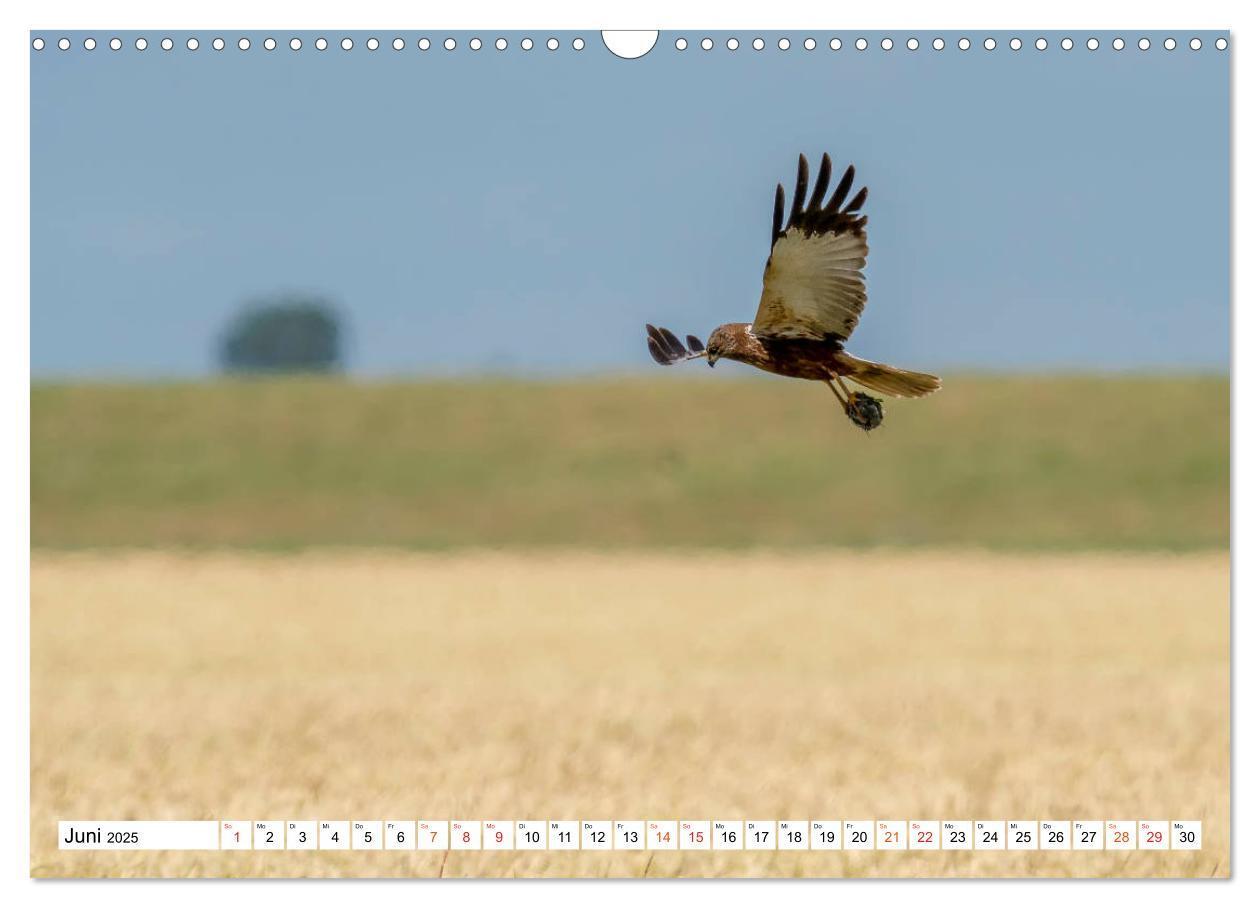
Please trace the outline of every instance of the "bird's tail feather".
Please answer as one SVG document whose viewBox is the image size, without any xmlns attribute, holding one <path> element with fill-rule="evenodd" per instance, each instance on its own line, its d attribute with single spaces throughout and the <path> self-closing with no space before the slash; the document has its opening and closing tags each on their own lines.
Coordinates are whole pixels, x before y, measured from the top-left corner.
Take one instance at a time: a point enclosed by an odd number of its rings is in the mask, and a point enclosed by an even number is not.
<svg viewBox="0 0 1260 908">
<path fill-rule="evenodd" d="M 840 361 L 851 370 L 847 377 L 871 390 L 894 397 L 911 398 L 923 397 L 933 393 L 941 387 L 941 379 L 934 375 L 906 370 L 884 364 L 864 360 L 846 353 L 840 353 Z"/>
</svg>

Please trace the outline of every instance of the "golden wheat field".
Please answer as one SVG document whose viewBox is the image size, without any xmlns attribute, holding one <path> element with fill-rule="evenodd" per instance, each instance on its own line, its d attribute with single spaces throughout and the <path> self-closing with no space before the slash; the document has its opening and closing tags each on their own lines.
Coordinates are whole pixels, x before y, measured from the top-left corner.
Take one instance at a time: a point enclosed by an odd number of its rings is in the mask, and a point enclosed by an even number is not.
<svg viewBox="0 0 1260 908">
<path fill-rule="evenodd" d="M 299 555 L 34 552 L 32 558 L 32 873 L 36 876 L 1225 876 L 1229 875 L 1229 555 L 1035 555 L 876 551 L 863 553 L 769 554 L 449 554 L 314 552 Z M 489 819 L 764 818 L 1203 819 L 1200 852 L 410 852 L 58 852 L 56 819 L 387 819 L 416 817 Z"/>
</svg>

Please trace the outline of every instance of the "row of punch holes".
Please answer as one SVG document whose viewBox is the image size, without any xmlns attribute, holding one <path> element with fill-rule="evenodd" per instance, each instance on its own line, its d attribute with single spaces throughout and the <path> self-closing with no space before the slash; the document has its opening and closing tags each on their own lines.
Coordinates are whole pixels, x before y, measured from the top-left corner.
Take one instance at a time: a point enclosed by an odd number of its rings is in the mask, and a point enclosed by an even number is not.
<svg viewBox="0 0 1260 908">
<path fill-rule="evenodd" d="M 449 36 L 438 44 L 424 36 L 416 41 L 417 50 L 424 51 L 439 46 L 448 51 L 457 50 L 460 42 Z M 480 37 L 472 37 L 464 43 L 468 50 L 479 51 L 486 45 Z M 367 51 L 375 51 L 383 47 L 379 38 L 371 37 L 362 42 Z M 712 51 L 717 45 L 711 37 L 705 37 L 696 42 L 702 51 Z M 813 51 L 820 46 L 814 37 L 807 37 L 799 44 L 805 51 Z M 864 51 L 873 45 L 865 37 L 859 37 L 852 42 L 855 50 Z M 1039 37 L 1032 42 L 1037 51 L 1046 51 L 1052 44 L 1046 37 Z M 352 51 L 356 45 L 354 39 L 345 36 L 337 43 L 343 51 Z M 557 37 L 549 37 L 542 44 L 550 51 L 558 51 L 562 45 Z M 507 38 L 499 37 L 491 44 L 497 51 L 506 51 L 511 45 Z M 892 38 L 885 37 L 877 43 L 883 51 L 893 51 L 897 45 Z M 320 37 L 311 42 L 316 50 L 323 51 L 333 45 L 326 38 Z M 832 37 L 825 44 L 832 51 L 840 51 L 845 44 L 839 37 Z M 997 39 L 988 36 L 980 44 L 988 52 L 1000 47 Z M 172 51 L 177 44 L 171 37 L 164 37 L 158 43 L 163 51 Z M 267 37 L 260 43 L 264 50 L 273 51 L 280 45 L 275 38 Z M 406 49 L 407 41 L 396 36 L 388 45 L 397 52 Z M 755 37 L 748 44 L 755 51 L 764 50 L 768 45 L 762 37 Z M 1024 45 L 1022 38 L 1012 37 L 1006 42 L 1011 51 L 1020 51 Z M 942 37 L 936 37 L 929 43 L 933 50 L 942 51 L 949 45 Z M 964 36 L 957 39 L 956 46 L 961 51 L 967 51 L 973 46 L 970 38 Z M 215 51 L 223 51 L 227 46 L 225 39 L 216 36 L 209 44 Z M 1075 43 L 1071 37 L 1064 37 L 1057 44 L 1064 52 L 1074 49 Z M 916 51 L 922 45 L 917 37 L 905 39 L 905 50 Z M 582 51 L 587 44 L 582 37 L 574 37 L 569 44 L 574 51 Z M 250 50 L 253 45 L 248 37 L 240 37 L 235 43 L 240 51 Z M 536 47 L 533 38 L 525 37 L 519 41 L 520 50 L 528 51 Z M 1138 50 L 1145 51 L 1153 47 L 1150 38 L 1142 37 L 1135 42 Z M 88 51 L 95 50 L 99 43 L 94 37 L 83 38 L 82 47 Z M 144 51 L 150 46 L 147 37 L 137 37 L 134 42 L 135 50 Z M 299 51 L 305 46 L 301 38 L 293 37 L 287 42 L 290 50 Z M 673 44 L 677 51 L 686 51 L 690 45 L 686 37 L 678 37 Z M 781 51 L 789 51 L 794 44 L 785 36 L 774 44 Z M 1091 36 L 1083 44 L 1090 52 L 1099 49 L 1101 41 Z M 190 36 L 185 42 L 186 50 L 193 51 L 200 49 L 200 40 Z M 741 46 L 739 39 L 732 37 L 724 41 L 728 51 L 737 51 Z M 55 42 L 59 50 L 68 51 L 73 45 L 69 38 L 63 37 Z M 114 36 L 106 44 L 113 51 L 121 50 L 125 42 Z M 1204 47 L 1202 39 L 1193 36 L 1187 43 L 1192 52 Z M 34 37 L 31 47 L 38 52 L 48 45 L 43 37 Z M 1125 49 L 1126 41 L 1116 36 L 1110 43 L 1116 52 Z M 1166 51 L 1177 49 L 1177 40 L 1169 36 L 1162 43 Z M 1228 48 L 1228 39 L 1219 36 L 1213 44 L 1222 52 Z"/>
</svg>

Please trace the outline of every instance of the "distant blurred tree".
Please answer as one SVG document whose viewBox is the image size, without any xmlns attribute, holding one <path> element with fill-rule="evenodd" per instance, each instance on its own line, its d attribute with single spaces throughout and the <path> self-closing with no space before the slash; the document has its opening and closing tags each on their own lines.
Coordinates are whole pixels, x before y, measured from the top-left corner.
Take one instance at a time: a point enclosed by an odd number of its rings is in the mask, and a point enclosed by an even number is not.
<svg viewBox="0 0 1260 908">
<path fill-rule="evenodd" d="M 273 301 L 251 304 L 231 322 L 221 342 L 220 357 L 222 368 L 229 372 L 332 372 L 341 370 L 341 333 L 337 315 L 325 301 L 313 298 L 285 297 Z"/>
</svg>

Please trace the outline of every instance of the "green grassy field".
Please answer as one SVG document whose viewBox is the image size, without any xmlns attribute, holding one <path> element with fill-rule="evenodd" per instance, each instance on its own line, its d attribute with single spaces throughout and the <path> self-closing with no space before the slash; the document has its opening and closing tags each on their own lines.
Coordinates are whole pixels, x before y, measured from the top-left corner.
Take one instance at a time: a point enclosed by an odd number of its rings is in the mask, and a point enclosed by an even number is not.
<svg viewBox="0 0 1260 908">
<path fill-rule="evenodd" d="M 465 545 L 784 547 L 843 545 L 975 546 L 1022 549 L 1197 549 L 1226 547 L 1229 540 L 1229 387 L 1227 378 L 947 377 L 943 392 L 925 401 L 888 401 L 885 425 L 868 436 L 850 426 L 823 387 L 766 378 L 724 380 L 698 374 L 647 379 L 377 383 L 306 379 L 147 385 L 34 385 L 31 403 L 32 543 L 38 547 L 173 546 L 291 548 L 330 545 L 381 545 L 439 549 Z"/>
</svg>

